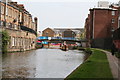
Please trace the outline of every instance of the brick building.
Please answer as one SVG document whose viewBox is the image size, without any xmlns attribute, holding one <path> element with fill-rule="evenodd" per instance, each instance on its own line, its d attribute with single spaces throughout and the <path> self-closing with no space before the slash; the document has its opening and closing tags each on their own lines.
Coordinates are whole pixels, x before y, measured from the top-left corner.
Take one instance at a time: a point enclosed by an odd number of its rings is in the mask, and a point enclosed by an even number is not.
<svg viewBox="0 0 120 80">
<path fill-rule="evenodd" d="M 50 28 L 46 28 L 46 29 L 42 31 L 42 36 L 55 37 L 64 37 L 75 38 L 80 39 L 81 36 L 84 31 L 84 29 L 80 28 L 56 28 L 52 29 Z"/>
<path fill-rule="evenodd" d="M 116 30 L 118 27 L 118 17 L 119 17 L 118 13 L 118 9 L 113 8 L 109 8 L 97 7 L 99 8 L 95 8 L 88 10 L 90 11 L 90 15 L 89 13 L 88 18 L 86 18 L 85 28 L 86 30 L 86 37 L 88 40 L 87 46 L 89 47 L 89 46 L 98 48 L 109 49 L 111 47 L 112 39 L 112 30 Z"/>
<path fill-rule="evenodd" d="M 35 47 L 35 43 L 34 43 L 36 38 L 37 30 L 37 18 L 34 18 L 34 20 L 32 19 L 32 15 L 25 9 L 23 4 L 19 4 L 16 2 L 8 2 L 7 5 L 4 1 L 0 1 L 1 8 L 0 15 L 1 16 L 0 19 L 0 29 L 5 30 L 9 33 L 10 39 L 9 45 L 8 47 L 8 51 L 16 51 L 27 50 L 34 49 Z"/>
<path fill-rule="evenodd" d="M 75 32 L 70 29 L 67 29 L 69 30 L 65 30 L 62 34 L 62 37 L 66 37 L 75 38 L 76 34 Z"/>
<path fill-rule="evenodd" d="M 42 36 L 53 37 L 54 37 L 55 33 L 51 28 L 46 28 L 46 29 L 42 31 Z"/>
<path fill-rule="evenodd" d="M 54 28 L 55 33 L 55 37 L 73 37 L 77 39 L 81 39 L 81 36 L 84 31 L 84 29 L 82 28 Z M 67 32 L 68 30 L 69 34 Z M 67 36 L 67 34 L 68 34 L 68 35 Z"/>
</svg>

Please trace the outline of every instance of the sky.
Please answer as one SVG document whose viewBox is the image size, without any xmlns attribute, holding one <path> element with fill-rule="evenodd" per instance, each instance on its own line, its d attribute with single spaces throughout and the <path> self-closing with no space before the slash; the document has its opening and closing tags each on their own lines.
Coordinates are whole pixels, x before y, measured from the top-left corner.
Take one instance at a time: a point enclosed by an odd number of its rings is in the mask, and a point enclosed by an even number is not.
<svg viewBox="0 0 120 80">
<path fill-rule="evenodd" d="M 38 31 L 42 31 L 47 28 L 49 27 L 50 28 L 84 28 L 85 20 L 87 18 L 89 11 L 90 8 L 93 8 L 97 6 L 97 2 L 100 0 L 13 0 L 11 1 L 16 1 L 20 4 L 24 4 L 26 10 L 27 10 L 34 16 L 32 17 L 37 17 L 38 19 Z M 111 3 L 116 3 L 120 0 L 105 0 L 108 1 Z"/>
</svg>

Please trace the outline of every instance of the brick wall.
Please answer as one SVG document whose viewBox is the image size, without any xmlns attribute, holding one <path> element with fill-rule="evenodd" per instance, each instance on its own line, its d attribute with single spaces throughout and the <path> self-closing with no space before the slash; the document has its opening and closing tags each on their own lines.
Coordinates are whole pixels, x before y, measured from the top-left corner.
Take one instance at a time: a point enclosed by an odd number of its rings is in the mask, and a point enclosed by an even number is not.
<svg viewBox="0 0 120 80">
<path fill-rule="evenodd" d="M 43 29 L 42 36 L 54 37 L 55 33 L 52 29 L 48 28 L 44 30 Z"/>
<path fill-rule="evenodd" d="M 87 46 L 88 44 L 92 46 L 92 47 L 103 48 L 110 48 L 106 46 L 106 45 L 110 46 L 108 45 L 111 44 L 111 40 L 112 34 L 111 30 L 114 29 L 114 30 L 118 28 L 118 11 L 117 9 L 105 8 L 107 9 L 103 8 L 92 8 L 94 9 L 90 9 L 90 14 L 89 14 L 87 19 L 86 20 L 85 26 L 86 30 L 86 38 L 88 39 L 88 43 Z M 114 14 L 116 15 L 112 15 L 112 12 L 116 13 Z M 107 43 L 107 39 L 108 41 L 109 43 Z M 106 43 L 108 44 L 105 44 Z"/>
</svg>

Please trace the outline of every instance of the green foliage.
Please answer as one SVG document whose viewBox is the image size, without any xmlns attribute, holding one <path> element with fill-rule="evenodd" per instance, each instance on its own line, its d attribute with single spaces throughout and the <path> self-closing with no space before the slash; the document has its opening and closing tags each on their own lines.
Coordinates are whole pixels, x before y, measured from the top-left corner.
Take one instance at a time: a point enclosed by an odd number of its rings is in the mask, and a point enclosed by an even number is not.
<svg viewBox="0 0 120 80">
<path fill-rule="evenodd" d="M 87 53 L 92 54 L 92 50 L 90 48 L 86 48 L 85 51 Z"/>
<path fill-rule="evenodd" d="M 75 50 L 73 49 L 78 50 L 84 50 L 82 51 L 86 50 L 82 47 L 78 46 L 73 46 L 73 48 L 71 49 Z"/>
<path fill-rule="evenodd" d="M 7 53 L 7 49 L 8 43 L 10 40 L 10 38 L 7 31 L 6 30 L 1 32 L 0 33 L 1 35 L 2 33 L 2 53 Z"/>
<path fill-rule="evenodd" d="M 120 52 L 116 52 L 115 55 L 117 58 L 120 58 Z"/>
<path fill-rule="evenodd" d="M 66 80 L 69 79 L 77 79 L 75 78 L 83 79 L 83 78 L 87 80 L 88 79 L 92 79 L 97 80 L 95 79 L 100 79 L 100 80 L 104 78 L 105 80 L 105 78 L 111 80 L 113 80 L 113 77 L 109 66 L 109 62 L 108 62 L 106 54 L 104 52 L 97 50 L 93 50 L 93 54 L 86 60 L 88 61 L 86 61 L 82 64 L 74 71 L 66 78 Z"/>
<path fill-rule="evenodd" d="M 80 39 L 84 39 L 85 37 L 85 32 L 84 30 L 80 36 Z"/>
<path fill-rule="evenodd" d="M 78 47 L 77 46 L 73 46 L 73 49 L 77 49 Z"/>
</svg>

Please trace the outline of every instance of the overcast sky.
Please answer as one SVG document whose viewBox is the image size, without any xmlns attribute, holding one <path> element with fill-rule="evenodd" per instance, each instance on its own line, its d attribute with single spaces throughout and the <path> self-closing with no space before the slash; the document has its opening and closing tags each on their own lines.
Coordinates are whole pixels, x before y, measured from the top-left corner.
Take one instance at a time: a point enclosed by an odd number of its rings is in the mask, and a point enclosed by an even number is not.
<svg viewBox="0 0 120 80">
<path fill-rule="evenodd" d="M 26 9 L 34 16 L 32 17 L 38 17 L 38 31 L 41 31 L 48 27 L 53 28 L 82 28 L 84 27 L 85 19 L 87 16 L 89 12 L 89 9 L 94 7 L 97 6 L 97 2 L 100 0 L 11 0 L 14 1 L 18 1 L 16 2 L 24 4 Z M 114 2 L 115 3 L 119 1 L 120 0 L 106 0 L 112 3 Z"/>
</svg>

